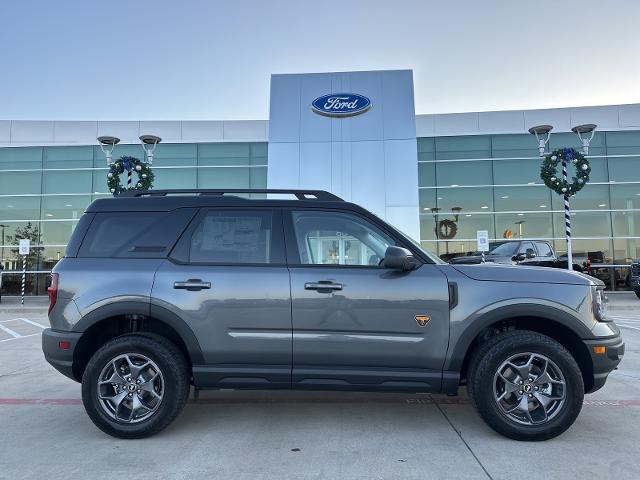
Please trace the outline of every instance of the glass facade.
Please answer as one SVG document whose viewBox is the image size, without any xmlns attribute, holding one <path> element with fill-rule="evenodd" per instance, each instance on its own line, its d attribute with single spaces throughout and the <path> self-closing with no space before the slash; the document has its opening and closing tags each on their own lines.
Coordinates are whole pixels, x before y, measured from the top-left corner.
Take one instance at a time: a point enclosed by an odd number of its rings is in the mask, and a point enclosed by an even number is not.
<svg viewBox="0 0 640 480">
<path fill-rule="evenodd" d="M 106 158 L 98 146 L 53 146 L 48 147 L 12 147 L 0 148 L 0 244 L 0 260 L 6 272 L 20 270 L 22 266 L 13 240 L 15 235 L 27 233 L 31 239 L 32 251 L 28 258 L 27 268 L 31 271 L 49 271 L 63 254 L 70 235 L 87 205 L 94 199 L 110 195 L 106 185 Z M 153 188 L 266 188 L 267 176 L 267 142 L 255 143 L 160 144 L 156 149 L 153 167 L 156 177 Z M 144 155 L 140 145 L 117 145 L 113 158 L 128 155 L 143 159 Z M 27 284 L 31 292 L 44 293 L 46 274 L 30 275 Z M 20 276 L 4 274 L 3 292 L 16 294 Z"/>
<path fill-rule="evenodd" d="M 543 239 L 552 241 L 558 255 L 566 253 L 563 199 L 545 186 L 540 178 L 540 161 L 533 136 L 526 134 L 433 137 L 418 139 L 421 234 L 421 244 L 446 259 L 476 250 L 476 230 L 489 230 L 490 241 L 511 238 Z M 592 167 L 590 183 L 571 199 L 574 258 L 578 261 L 588 258 L 595 264 L 623 265 L 640 256 L 640 131 L 596 132 L 589 150 L 589 160 Z M 577 136 L 571 133 L 551 134 L 549 150 L 564 147 L 581 148 Z M 624 288 L 627 282 L 627 268 L 616 269 L 616 288 Z M 596 276 L 609 278 L 610 269 Z"/>
<path fill-rule="evenodd" d="M 476 250 L 476 230 L 488 230 L 490 239 L 519 238 L 551 240 L 558 254 L 565 253 L 562 198 L 543 185 L 539 175 L 541 162 L 533 136 L 525 134 L 432 137 L 418 138 L 418 161 L 421 244 L 444 259 Z M 105 156 L 98 146 L 53 146 L 49 147 L 0 147 L 0 260 L 6 271 L 22 270 L 14 242 L 15 234 L 31 236 L 33 249 L 28 259 L 28 270 L 48 271 L 63 254 L 69 237 L 86 206 L 94 199 L 107 195 Z M 592 166 L 591 182 L 571 200 L 573 212 L 574 256 L 600 264 L 623 265 L 640 256 L 640 131 L 598 131 L 591 144 L 589 159 Z M 206 143 L 160 144 L 155 153 L 156 188 L 267 188 L 267 142 L 254 143 Z M 577 137 L 570 133 L 551 134 L 549 149 L 569 146 L 580 148 Z M 140 145 L 117 145 L 114 156 L 128 155 L 143 158 Z M 44 293 L 44 273 L 27 282 L 31 292 Z M 20 276 L 4 275 L 4 292 L 14 293 Z M 617 288 L 625 288 L 627 270 L 621 268 L 613 279 Z"/>
</svg>

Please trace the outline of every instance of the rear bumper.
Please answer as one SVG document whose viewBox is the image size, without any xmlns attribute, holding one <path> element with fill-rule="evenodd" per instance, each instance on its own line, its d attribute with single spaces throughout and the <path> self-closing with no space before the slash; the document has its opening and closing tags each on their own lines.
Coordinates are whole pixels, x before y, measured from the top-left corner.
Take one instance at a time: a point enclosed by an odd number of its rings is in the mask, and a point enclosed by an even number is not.
<svg viewBox="0 0 640 480">
<path fill-rule="evenodd" d="M 593 368 L 593 375 L 594 379 L 593 386 L 587 393 L 593 392 L 601 388 L 605 383 L 609 373 L 616 368 L 622 359 L 625 351 L 625 345 L 621 337 L 619 335 L 606 339 L 592 340 L 583 340 L 588 349 L 592 360 Z M 604 346 L 606 350 L 605 354 L 596 354 L 593 348 L 597 346 Z"/>
<path fill-rule="evenodd" d="M 59 331 L 48 328 L 43 331 L 42 338 L 42 348 L 46 361 L 60 372 L 71 379 L 78 381 L 73 374 L 73 361 L 75 348 L 82 333 L 75 332 Z M 60 342 L 68 342 L 71 348 L 65 349 L 59 348 Z"/>
</svg>

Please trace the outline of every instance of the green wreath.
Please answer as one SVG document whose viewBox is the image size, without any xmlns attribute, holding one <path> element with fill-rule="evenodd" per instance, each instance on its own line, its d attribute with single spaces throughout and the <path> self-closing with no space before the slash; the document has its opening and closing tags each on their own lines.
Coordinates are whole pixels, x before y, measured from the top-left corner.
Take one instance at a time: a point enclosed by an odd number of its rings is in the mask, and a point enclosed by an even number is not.
<svg viewBox="0 0 640 480">
<path fill-rule="evenodd" d="M 150 190 L 153 186 L 154 175 L 149 164 L 134 157 L 126 156 L 122 156 L 111 165 L 107 177 L 107 185 L 111 193 L 115 196 L 125 190 Z M 120 175 L 129 171 L 136 173 L 138 177 L 137 181 L 133 181 L 131 189 L 121 185 L 120 180 Z"/>
<path fill-rule="evenodd" d="M 574 195 L 584 187 L 589 180 L 591 169 L 588 160 L 580 153 L 572 148 L 565 148 L 556 150 L 546 155 L 542 163 L 540 176 L 546 186 L 555 191 L 557 194 L 570 196 Z M 564 159 L 575 166 L 576 173 L 571 182 L 566 181 L 557 172 L 558 165 Z"/>
<path fill-rule="evenodd" d="M 444 240 L 452 239 L 456 236 L 457 232 L 457 224 L 453 221 L 449 219 L 444 219 L 439 221 L 436 233 L 440 239 L 446 239 Z"/>
</svg>

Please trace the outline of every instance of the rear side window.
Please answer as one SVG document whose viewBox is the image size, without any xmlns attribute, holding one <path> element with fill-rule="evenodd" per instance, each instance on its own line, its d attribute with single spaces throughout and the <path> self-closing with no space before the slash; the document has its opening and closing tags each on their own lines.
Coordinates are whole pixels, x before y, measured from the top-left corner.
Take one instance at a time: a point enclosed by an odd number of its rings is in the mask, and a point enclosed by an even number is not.
<svg viewBox="0 0 640 480">
<path fill-rule="evenodd" d="M 273 215 L 271 211 L 221 210 L 207 212 L 193 232 L 190 239 L 190 246 L 189 263 L 196 263 L 263 264 L 275 263 L 272 253 L 273 239 Z"/>
<path fill-rule="evenodd" d="M 90 226 L 78 253 L 78 257 L 91 257 L 150 258 L 160 258 L 166 256 L 195 213 L 195 209 L 179 209 L 169 212 L 113 212 L 97 213 Z"/>
<path fill-rule="evenodd" d="M 544 257 L 552 257 L 553 253 L 550 246 L 545 242 L 536 242 L 536 246 L 538 251 L 538 255 Z"/>
</svg>

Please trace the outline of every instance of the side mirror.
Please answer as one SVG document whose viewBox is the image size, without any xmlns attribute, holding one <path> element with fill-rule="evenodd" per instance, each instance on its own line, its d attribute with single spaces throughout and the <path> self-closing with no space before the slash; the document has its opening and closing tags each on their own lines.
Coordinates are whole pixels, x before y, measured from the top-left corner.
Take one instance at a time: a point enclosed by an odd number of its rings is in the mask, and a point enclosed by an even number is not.
<svg viewBox="0 0 640 480">
<path fill-rule="evenodd" d="M 535 258 L 535 251 L 532 249 L 528 248 L 527 250 L 526 248 L 526 258 L 528 259 Z"/>
<path fill-rule="evenodd" d="M 414 269 L 418 266 L 418 262 L 410 251 L 404 248 L 395 246 L 388 246 L 385 252 L 384 265 L 387 268 L 405 271 L 409 271 Z"/>
</svg>

